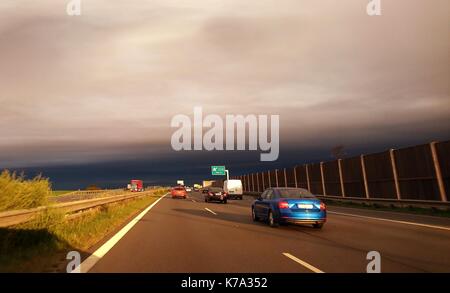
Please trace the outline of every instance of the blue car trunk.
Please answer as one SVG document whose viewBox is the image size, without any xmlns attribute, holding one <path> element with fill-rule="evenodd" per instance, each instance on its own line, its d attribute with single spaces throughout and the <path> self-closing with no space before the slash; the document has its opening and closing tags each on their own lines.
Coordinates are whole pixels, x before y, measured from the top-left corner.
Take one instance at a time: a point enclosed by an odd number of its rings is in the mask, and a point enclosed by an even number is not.
<svg viewBox="0 0 450 293">
<path fill-rule="evenodd" d="M 288 202 L 288 208 L 279 208 L 281 217 L 285 218 L 300 219 L 321 219 L 326 217 L 326 212 L 320 209 L 321 201 L 317 199 L 281 199 L 280 202 Z"/>
</svg>

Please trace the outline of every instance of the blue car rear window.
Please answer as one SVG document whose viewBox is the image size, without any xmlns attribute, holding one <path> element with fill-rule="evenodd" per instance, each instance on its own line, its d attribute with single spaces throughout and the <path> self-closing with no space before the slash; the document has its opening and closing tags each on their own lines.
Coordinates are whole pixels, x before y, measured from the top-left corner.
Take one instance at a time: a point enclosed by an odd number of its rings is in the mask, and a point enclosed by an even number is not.
<svg viewBox="0 0 450 293">
<path fill-rule="evenodd" d="M 294 189 L 280 189 L 276 190 L 277 195 L 282 198 L 309 198 L 314 199 L 315 197 L 312 193 L 305 189 L 296 189 L 292 188 Z"/>
</svg>

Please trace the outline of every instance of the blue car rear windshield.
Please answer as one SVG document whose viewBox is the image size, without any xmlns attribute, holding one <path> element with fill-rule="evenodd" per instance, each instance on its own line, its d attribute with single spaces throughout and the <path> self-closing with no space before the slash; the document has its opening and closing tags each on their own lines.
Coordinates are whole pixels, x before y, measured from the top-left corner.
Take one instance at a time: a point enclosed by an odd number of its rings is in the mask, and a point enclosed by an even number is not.
<svg viewBox="0 0 450 293">
<path fill-rule="evenodd" d="M 315 197 L 312 193 L 305 189 L 295 188 L 291 188 L 293 189 L 277 189 L 276 192 L 277 193 L 279 197 L 284 198 L 315 198 Z"/>
</svg>

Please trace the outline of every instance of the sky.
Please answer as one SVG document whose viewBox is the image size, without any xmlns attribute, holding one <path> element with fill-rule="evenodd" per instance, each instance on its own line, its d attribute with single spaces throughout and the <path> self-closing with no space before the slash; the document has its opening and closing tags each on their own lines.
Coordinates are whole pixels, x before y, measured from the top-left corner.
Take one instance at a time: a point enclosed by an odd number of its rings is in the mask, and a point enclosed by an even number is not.
<svg viewBox="0 0 450 293">
<path fill-rule="evenodd" d="M 67 16 L 65 0 L 1 0 L 0 6 L 0 169 L 26 170 L 31 174 L 42 172 L 61 188 L 80 188 L 91 182 L 103 185 L 122 185 L 134 176 L 156 184 L 170 182 L 180 177 L 198 180 L 208 175 L 211 164 L 228 164 L 236 175 L 253 170 L 305 162 L 330 159 L 330 148 L 343 144 L 349 155 L 448 139 L 450 131 L 450 4 L 448 0 L 382 0 L 382 15 L 369 17 L 366 12 L 367 0 L 235 0 L 177 1 L 173 0 L 129 1 L 82 0 L 82 15 Z M 260 163 L 259 152 L 173 152 L 170 141 L 174 129 L 170 127 L 171 118 L 178 114 L 192 115 L 194 106 L 201 106 L 205 114 L 280 114 L 280 156 L 276 162 Z"/>
</svg>

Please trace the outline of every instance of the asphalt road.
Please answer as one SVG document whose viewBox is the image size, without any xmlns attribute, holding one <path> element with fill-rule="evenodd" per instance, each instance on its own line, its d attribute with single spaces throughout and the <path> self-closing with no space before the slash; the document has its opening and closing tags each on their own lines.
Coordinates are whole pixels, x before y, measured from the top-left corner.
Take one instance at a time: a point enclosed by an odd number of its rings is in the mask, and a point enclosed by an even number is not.
<svg viewBox="0 0 450 293">
<path fill-rule="evenodd" d="M 184 200 L 165 197 L 138 222 L 89 272 L 227 272 L 231 273 L 246 272 L 365 272 L 368 262 L 366 258 L 368 251 L 378 251 L 381 255 L 381 272 L 450 272 L 450 220 L 426 216 L 415 216 L 395 213 L 336 207 L 329 207 L 328 221 L 320 231 L 307 226 L 281 226 L 277 228 L 271 228 L 264 223 L 254 223 L 251 218 L 250 208 L 253 197 L 245 197 L 243 201 L 231 200 L 227 204 L 213 203 L 204 203 L 201 193 L 191 193 L 189 199 Z M 440 225 L 448 229 L 441 229 L 427 225 Z M 425 226 L 403 223 L 404 222 L 418 223 Z"/>
</svg>

